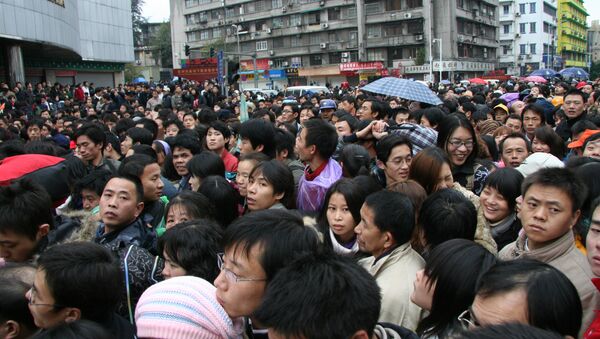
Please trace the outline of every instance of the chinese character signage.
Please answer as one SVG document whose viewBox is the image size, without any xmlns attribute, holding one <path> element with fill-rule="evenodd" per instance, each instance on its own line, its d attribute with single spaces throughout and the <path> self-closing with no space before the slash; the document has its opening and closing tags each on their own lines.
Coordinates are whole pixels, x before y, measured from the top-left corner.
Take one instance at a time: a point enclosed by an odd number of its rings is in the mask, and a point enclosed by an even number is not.
<svg viewBox="0 0 600 339">
<path fill-rule="evenodd" d="M 384 66 L 382 62 L 378 61 L 373 61 L 375 62 L 354 62 L 344 63 L 340 64 L 340 71 L 343 72 L 348 72 L 364 70 L 380 70 L 384 68 Z"/>
</svg>

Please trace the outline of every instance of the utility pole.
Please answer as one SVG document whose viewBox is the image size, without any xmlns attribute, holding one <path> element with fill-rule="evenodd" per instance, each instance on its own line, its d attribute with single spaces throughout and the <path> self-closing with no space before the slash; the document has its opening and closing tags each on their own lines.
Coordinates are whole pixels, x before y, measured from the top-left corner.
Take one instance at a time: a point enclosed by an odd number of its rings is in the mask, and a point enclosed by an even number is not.
<svg viewBox="0 0 600 339">
<path fill-rule="evenodd" d="M 366 61 L 367 57 L 366 53 L 365 38 L 364 40 L 365 34 L 365 25 L 366 17 L 364 9 L 364 0 L 356 0 L 357 19 L 358 33 L 357 31 L 358 39 L 358 61 Z"/>
<path fill-rule="evenodd" d="M 432 53 L 433 43 L 433 32 L 432 21 L 433 19 L 432 14 L 433 4 L 433 0 L 431 0 L 429 6 L 429 15 L 427 19 L 428 23 L 428 27 L 429 37 L 428 36 L 429 43 L 429 62 L 430 66 L 429 71 L 429 80 L 432 84 L 433 82 L 433 57 Z"/>
</svg>

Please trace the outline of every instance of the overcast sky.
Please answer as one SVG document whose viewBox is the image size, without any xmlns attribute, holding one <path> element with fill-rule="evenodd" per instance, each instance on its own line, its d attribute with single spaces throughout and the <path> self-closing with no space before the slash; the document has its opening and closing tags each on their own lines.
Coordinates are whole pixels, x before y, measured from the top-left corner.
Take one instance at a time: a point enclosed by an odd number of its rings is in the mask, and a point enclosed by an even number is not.
<svg viewBox="0 0 600 339">
<path fill-rule="evenodd" d="M 184 1 L 182 0 L 145 0 L 145 4 L 143 10 L 143 16 L 147 18 L 149 22 L 159 22 L 168 21 L 170 12 L 169 3 L 171 1 Z M 600 5 L 597 4 L 598 0 L 585 0 L 584 4 L 589 14 L 588 21 L 591 25 L 591 20 L 600 20 Z"/>
</svg>

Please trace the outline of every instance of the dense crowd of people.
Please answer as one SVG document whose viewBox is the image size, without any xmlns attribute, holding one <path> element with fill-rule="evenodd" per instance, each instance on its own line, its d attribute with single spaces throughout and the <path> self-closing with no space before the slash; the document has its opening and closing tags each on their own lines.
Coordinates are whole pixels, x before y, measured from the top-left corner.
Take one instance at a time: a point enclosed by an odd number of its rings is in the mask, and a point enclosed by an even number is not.
<svg viewBox="0 0 600 339">
<path fill-rule="evenodd" d="M 600 290 L 600 80 L 564 82 L 556 78 L 546 85 L 515 80 L 486 85 L 452 84 L 435 87 L 441 106 L 371 93 L 347 86 L 331 88 L 331 93 L 308 92 L 298 98 L 229 89 L 225 97 L 213 82 L 178 81 L 166 84 L 128 84 L 109 89 L 85 82 L 74 86 L 0 83 L 0 338 L 600 338 Z"/>
</svg>

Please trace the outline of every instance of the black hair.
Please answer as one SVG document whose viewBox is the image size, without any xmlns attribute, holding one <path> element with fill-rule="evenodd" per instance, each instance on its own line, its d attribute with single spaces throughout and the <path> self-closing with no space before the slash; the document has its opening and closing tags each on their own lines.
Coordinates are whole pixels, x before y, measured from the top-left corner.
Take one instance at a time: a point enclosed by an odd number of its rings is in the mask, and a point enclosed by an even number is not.
<svg viewBox="0 0 600 339">
<path fill-rule="evenodd" d="M 92 123 L 88 123 L 80 127 L 75 133 L 74 140 L 76 141 L 79 137 L 83 136 L 87 136 L 95 144 L 101 144 L 103 150 L 106 145 L 106 136 L 104 131 L 101 127 L 97 125 Z"/>
<path fill-rule="evenodd" d="M 101 322 L 106 321 L 115 310 L 120 298 L 120 292 L 122 288 L 121 273 L 117 259 L 109 250 L 100 245 L 89 242 L 73 242 L 66 244 L 61 244 L 50 247 L 40 255 L 38 262 L 40 270 L 44 271 L 47 286 L 52 295 L 56 305 L 64 307 L 75 307 L 81 311 L 81 318 Z"/>
<path fill-rule="evenodd" d="M 450 239 L 459 238 L 470 240 L 474 240 L 475 233 L 477 226 L 477 211 L 473 203 L 460 193 L 452 189 L 442 189 L 431 194 L 423 203 L 418 219 L 426 244 L 430 249 Z"/>
<path fill-rule="evenodd" d="M 273 187 L 273 193 L 274 195 L 282 193 L 285 195 L 279 200 L 286 208 L 291 209 L 295 208 L 295 182 L 291 170 L 285 165 L 278 160 L 272 158 L 272 160 L 261 162 L 254 167 L 249 176 L 248 186 L 258 175 L 262 175 L 265 181 Z"/>
<path fill-rule="evenodd" d="M 105 147 L 109 144 L 112 146 L 113 150 L 115 150 L 120 157 L 121 155 L 120 142 L 119 137 L 112 133 L 107 131 L 106 133 L 105 131 L 107 145 Z"/>
<path fill-rule="evenodd" d="M 215 208 L 211 201 L 204 195 L 200 193 L 192 191 L 184 190 L 170 200 L 165 210 L 165 220 L 168 224 L 168 215 L 171 208 L 176 205 L 181 205 L 186 209 L 188 216 L 192 219 L 206 219 L 215 220 L 216 216 Z"/>
<path fill-rule="evenodd" d="M 17 322 L 20 326 L 24 327 L 21 332 L 26 333 L 29 331 L 34 332 L 36 328 L 34 321 L 28 306 L 28 302 L 25 295 L 31 286 L 24 282 L 16 278 L 12 278 L 0 277 L 0 324 L 10 320 Z"/>
<path fill-rule="evenodd" d="M 114 338 L 112 334 L 102 326 L 96 322 L 83 319 L 75 321 L 62 323 L 56 326 L 46 330 L 38 332 L 37 334 L 31 337 L 31 339 L 109 339 Z"/>
<path fill-rule="evenodd" d="M 302 257 L 281 270 L 270 283 L 262 303 L 253 315 L 262 324 L 289 338 L 351 338 L 357 331 L 364 330 L 371 339 L 380 312 L 381 302 L 380 289 L 372 276 L 350 259 L 326 254 L 316 254 Z"/>
<path fill-rule="evenodd" d="M 180 131 L 184 129 L 185 129 L 182 122 L 180 120 L 176 119 L 170 119 L 163 122 L 163 128 L 165 128 L 165 129 L 170 125 L 176 125 Z"/>
<path fill-rule="evenodd" d="M 158 125 L 154 120 L 147 118 L 141 118 L 136 122 L 136 125 L 143 125 L 143 128 L 151 132 L 153 136 L 153 140 L 157 139 L 158 133 Z"/>
<path fill-rule="evenodd" d="M 580 90 L 575 88 L 571 88 L 565 93 L 564 97 L 566 100 L 566 97 L 571 95 L 574 96 L 579 96 L 583 99 L 582 100 L 584 104 L 587 100 L 587 96 L 586 93 L 585 93 Z"/>
<path fill-rule="evenodd" d="M 526 146 L 527 151 L 530 153 L 532 152 L 531 144 L 530 142 L 524 134 L 519 132 L 513 132 L 509 134 L 500 142 L 499 147 L 499 154 L 503 154 L 504 145 L 507 139 L 519 139 L 523 140 Z"/>
<path fill-rule="evenodd" d="M 489 135 L 485 134 L 487 135 L 481 135 L 480 138 L 481 142 L 486 146 L 491 159 L 490 160 L 494 161 L 498 161 L 499 159 L 499 153 L 497 145 L 493 136 Z M 483 151 L 482 153 L 481 151 L 482 155 L 483 157 Z"/>
<path fill-rule="evenodd" d="M 24 149 L 26 154 L 40 154 L 53 156 L 57 156 L 59 150 L 56 145 L 49 141 L 45 140 L 37 140 L 33 141 L 26 142 Z"/>
<path fill-rule="evenodd" d="M 524 197 L 531 186 L 538 185 L 552 187 L 556 188 L 565 193 L 570 198 L 572 206 L 572 212 L 576 212 L 577 210 L 581 209 L 587 193 L 587 188 L 573 172 L 564 168 L 543 168 L 526 177 L 522 185 L 521 192 Z"/>
<path fill-rule="evenodd" d="M 421 120 L 424 116 L 429 122 L 431 127 L 437 129 L 437 128 L 445 116 L 444 112 L 438 108 L 436 107 L 431 107 L 426 109 L 425 109 L 421 118 Z"/>
<path fill-rule="evenodd" d="M 338 160 L 342 166 L 344 177 L 354 177 L 358 175 L 368 175 L 370 172 L 370 156 L 368 152 L 362 145 L 354 144 L 348 144 L 343 147 Z"/>
<path fill-rule="evenodd" d="M 223 176 L 225 175 L 225 166 L 220 156 L 215 153 L 208 151 L 203 151 L 198 154 L 194 155 L 187 163 L 187 167 L 190 174 L 202 179 L 212 175 Z"/>
<path fill-rule="evenodd" d="M 537 139 L 548 145 L 550 148 L 550 153 L 560 159 L 563 159 L 567 150 L 564 141 L 550 126 L 545 125 L 535 129 L 534 135 L 535 139 Z"/>
<path fill-rule="evenodd" d="M 377 159 L 386 164 L 393 149 L 398 146 L 402 145 L 406 145 L 410 149 L 410 153 L 412 156 L 413 149 L 412 144 L 406 136 L 402 135 L 396 135 L 392 134 L 385 137 L 378 141 L 375 148 L 376 148 Z"/>
<path fill-rule="evenodd" d="M 437 146 L 445 152 L 448 153 L 447 146 L 450 138 L 456 129 L 462 127 L 468 130 L 472 137 L 474 144 L 477 139 L 475 130 L 474 130 L 473 126 L 464 115 L 456 113 L 445 116 L 438 126 Z M 472 167 L 478 155 L 478 148 L 474 146 L 471 152 L 462 166 Z"/>
<path fill-rule="evenodd" d="M 212 175 L 203 179 L 199 188 L 198 192 L 204 194 L 207 198 L 208 196 L 218 212 L 215 217 L 215 218 L 222 227 L 226 228 L 231 222 L 237 218 L 238 214 L 238 204 L 237 206 L 238 196 L 237 192 L 222 175 L 220 176 Z"/>
<path fill-rule="evenodd" d="M 434 248 L 427 258 L 424 272 L 428 280 L 428 289 L 434 289 L 431 307 L 428 315 L 420 321 L 416 331 L 421 336 L 434 336 L 443 337 L 456 328 L 460 326 L 457 319 L 460 314 L 471 305 L 475 296 L 475 288 L 480 276 L 497 262 L 496 257 L 482 246 L 472 241 L 461 239 L 451 239 Z"/>
<path fill-rule="evenodd" d="M 266 154 L 270 158 L 274 158 L 276 154 L 275 133 L 275 128 L 271 123 L 261 119 L 251 119 L 243 123 L 242 123 L 239 134 L 242 139 L 248 139 L 255 150 L 258 146 L 263 145 L 262 153 Z"/>
<path fill-rule="evenodd" d="M 136 202 L 138 203 L 143 201 L 144 195 L 143 185 L 139 177 L 134 175 L 128 174 L 118 174 L 114 176 L 112 176 L 109 180 L 109 181 L 116 178 L 128 181 L 134 184 L 135 188 L 136 198 Z"/>
<path fill-rule="evenodd" d="M 371 192 L 367 192 L 355 179 L 343 178 L 337 181 L 332 185 L 331 185 L 327 191 L 323 201 L 323 205 L 318 216 L 317 221 L 321 226 L 325 226 L 329 227 L 327 219 L 327 212 L 329 201 L 332 195 L 336 193 L 343 195 L 349 211 L 352 215 L 356 226 L 361 221 L 360 210 L 367 196 Z M 321 228 L 326 229 L 326 227 Z"/>
<path fill-rule="evenodd" d="M 461 105 L 464 113 L 469 112 L 473 113 L 476 111 L 476 107 L 472 102 L 468 101 L 466 101 Z"/>
<path fill-rule="evenodd" d="M 143 128 L 135 127 L 128 129 L 126 133 L 132 140 L 132 144 L 140 143 L 143 144 L 147 145 L 151 145 L 153 140 L 154 140 L 153 136 L 151 132 Z"/>
<path fill-rule="evenodd" d="M 103 191 L 106 184 L 110 179 L 112 175 L 110 171 L 103 169 L 99 169 L 91 172 L 75 182 L 73 190 L 73 195 L 79 197 L 83 190 L 89 190 L 94 192 L 100 197 Z M 70 207 L 74 207 L 76 205 L 71 204 Z M 74 203 L 75 198 L 71 201 Z"/>
<path fill-rule="evenodd" d="M 30 240 L 35 240 L 40 225 L 46 224 L 50 225 L 50 229 L 53 229 L 52 202 L 51 198 L 47 192 L 42 186 L 27 179 L 22 179 L 7 186 L 0 186 L 0 232 L 10 231 L 20 235 L 26 235 Z"/>
<path fill-rule="evenodd" d="M 385 107 L 388 104 L 374 97 L 370 97 L 363 101 L 371 103 L 371 109 L 372 113 L 377 113 L 376 117 L 374 114 L 374 119 L 384 119 L 387 114 Z"/>
<path fill-rule="evenodd" d="M 181 148 L 189 150 L 193 155 L 200 153 L 202 151 L 201 142 L 196 138 L 186 134 L 178 134 L 173 141 L 172 147 L 171 148 L 174 152 L 175 148 Z"/>
<path fill-rule="evenodd" d="M 581 327 L 582 315 L 582 305 L 577 290 L 567 276 L 557 269 L 545 263 L 530 259 L 517 259 L 519 260 L 503 261 L 499 262 L 482 276 L 477 286 L 477 297 L 485 299 L 490 297 L 502 295 L 509 292 L 520 290 L 526 293 L 526 302 L 528 321 L 532 326 L 555 331 L 563 335 L 568 335 L 576 338 Z M 547 297 L 552 294 L 552 298 Z"/>
<path fill-rule="evenodd" d="M 218 276 L 220 271 L 217 264 L 217 253 L 223 252 L 220 244 L 222 239 L 222 229 L 214 220 L 208 219 L 196 219 L 189 221 L 180 223 L 168 229 L 158 240 L 158 251 L 161 256 L 165 253 L 169 259 L 185 270 L 187 275 L 196 276 L 211 282 Z"/>
<path fill-rule="evenodd" d="M 320 157 L 326 160 L 330 158 L 334 153 L 336 149 L 338 141 L 338 136 L 334 127 L 328 122 L 321 119 L 310 119 L 304 123 L 304 128 L 306 131 L 305 145 L 308 146 L 315 145 L 318 153 Z"/>
<path fill-rule="evenodd" d="M 223 122 L 219 120 L 215 121 L 214 121 L 209 125 L 209 129 L 212 128 L 216 131 L 220 132 L 223 136 L 225 140 L 228 140 L 231 136 L 231 131 L 227 125 Z"/>
<path fill-rule="evenodd" d="M 119 137 L 123 136 L 126 132 L 128 130 L 131 128 L 135 127 L 135 122 L 131 119 L 127 118 L 123 118 L 118 120 L 114 128 L 114 133 L 118 135 Z"/>
<path fill-rule="evenodd" d="M 275 133 L 276 152 L 278 156 L 282 151 L 287 150 L 287 159 L 295 160 L 296 156 L 294 151 L 295 145 L 295 136 L 289 131 L 278 128 Z"/>
<path fill-rule="evenodd" d="M 145 167 L 156 163 L 156 160 L 149 156 L 144 154 L 135 154 L 131 156 L 124 159 L 121 163 L 118 170 L 118 174 L 124 176 L 132 176 L 136 177 L 141 178 L 144 171 Z"/>
<path fill-rule="evenodd" d="M 414 209 L 412 202 L 407 196 L 401 193 L 383 190 L 373 193 L 366 197 L 364 204 L 370 208 L 374 217 L 374 224 L 382 233 L 389 232 L 393 237 L 396 244 L 401 245 L 410 241 L 415 224 Z"/>
<path fill-rule="evenodd" d="M 156 152 L 152 147 L 151 145 L 141 144 L 136 144 L 131 147 L 131 151 L 132 150 L 134 155 L 145 155 L 150 157 L 155 161 L 153 162 L 158 162 L 158 157 Z"/>
<path fill-rule="evenodd" d="M 522 194 L 520 189 L 524 179 L 523 175 L 520 172 L 513 168 L 501 168 L 494 171 L 488 175 L 484 183 L 484 188 L 489 187 L 496 189 L 502 196 L 507 203 L 510 211 L 515 211 L 516 203 L 516 198 Z"/>
<path fill-rule="evenodd" d="M 347 113 L 344 113 L 338 117 L 338 119 L 336 123 L 338 122 L 342 122 L 346 121 L 349 126 L 351 131 L 353 132 L 355 131 L 358 124 L 359 120 Z"/>
<path fill-rule="evenodd" d="M 522 113 L 520 118 L 522 123 L 524 116 L 525 112 L 530 111 L 534 112 L 536 114 L 540 117 L 541 121 L 541 125 L 545 125 L 546 121 L 545 117 L 544 108 L 536 104 L 528 104 L 523 108 Z"/>
<path fill-rule="evenodd" d="M 572 172 L 580 179 L 587 189 L 586 197 L 582 204 L 582 218 L 591 218 L 594 211 L 593 204 L 594 199 L 600 196 L 600 176 L 597 174 L 600 173 L 600 162 L 592 162 L 576 167 Z M 584 192 L 580 192 L 582 195 Z"/>
<path fill-rule="evenodd" d="M 563 339 L 565 337 L 553 331 L 547 330 L 532 326 L 518 323 L 503 323 L 505 324 L 490 325 L 473 329 L 475 330 L 463 331 L 455 336 L 456 339 L 503 339 L 507 338 L 518 339 Z"/>
<path fill-rule="evenodd" d="M 288 265 L 300 256 L 317 251 L 320 245 L 317 233 L 314 229 L 305 226 L 300 215 L 295 212 L 279 209 L 270 209 L 253 212 L 242 216 L 235 221 L 225 230 L 223 238 L 223 246 L 225 250 L 231 249 L 248 257 L 252 249 L 256 247 L 261 250 L 258 261 L 266 274 L 267 282 L 271 281 L 282 268 Z"/>
</svg>

